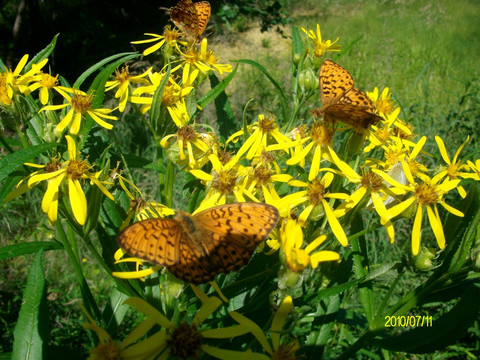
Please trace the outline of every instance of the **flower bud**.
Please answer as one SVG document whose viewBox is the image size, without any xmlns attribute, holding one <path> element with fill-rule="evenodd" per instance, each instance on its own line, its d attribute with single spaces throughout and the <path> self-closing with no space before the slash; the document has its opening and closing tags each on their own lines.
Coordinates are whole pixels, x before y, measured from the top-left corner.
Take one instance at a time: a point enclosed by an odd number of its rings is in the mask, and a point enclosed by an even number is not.
<svg viewBox="0 0 480 360">
<path fill-rule="evenodd" d="M 419 253 L 415 258 L 415 267 L 420 270 L 423 271 L 427 271 L 431 269 L 432 267 L 432 259 L 434 259 L 436 255 L 434 249 L 429 249 L 425 247 L 422 246 Z"/>
</svg>

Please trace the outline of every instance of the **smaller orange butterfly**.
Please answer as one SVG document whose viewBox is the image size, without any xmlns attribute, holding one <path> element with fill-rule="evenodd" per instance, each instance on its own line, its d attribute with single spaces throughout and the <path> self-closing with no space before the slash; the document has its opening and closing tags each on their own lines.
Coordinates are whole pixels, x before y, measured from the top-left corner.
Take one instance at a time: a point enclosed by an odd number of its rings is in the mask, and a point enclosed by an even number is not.
<svg viewBox="0 0 480 360">
<path fill-rule="evenodd" d="M 322 63 L 319 76 L 320 86 L 320 95 L 322 106 L 318 111 L 314 111 L 314 114 L 322 115 L 324 119 L 331 122 L 340 121 L 358 129 L 366 129 L 372 125 L 376 125 L 382 118 L 376 114 L 376 110 L 372 102 L 364 92 L 354 87 L 354 81 L 352 75 L 345 69 L 341 66 L 330 60 L 326 59 Z"/>
<path fill-rule="evenodd" d="M 188 39 L 193 39 L 193 41 L 198 41 L 205 29 L 209 20 L 211 12 L 211 7 L 209 1 L 202 1 L 194 3 L 190 0 L 180 0 L 175 7 L 170 8 L 169 12 L 171 19 L 174 23 Z"/>
</svg>

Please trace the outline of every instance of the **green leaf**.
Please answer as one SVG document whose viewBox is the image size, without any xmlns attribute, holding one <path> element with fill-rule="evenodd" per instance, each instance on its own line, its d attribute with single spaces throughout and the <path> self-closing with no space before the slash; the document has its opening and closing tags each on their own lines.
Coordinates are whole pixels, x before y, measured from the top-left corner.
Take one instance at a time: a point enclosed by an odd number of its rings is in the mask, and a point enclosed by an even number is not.
<svg viewBox="0 0 480 360">
<path fill-rule="evenodd" d="M 118 325 L 122 323 L 124 317 L 130 306 L 122 304 L 129 297 L 116 289 L 113 289 L 112 293 L 110 296 L 109 302 L 106 306 L 103 313 L 103 318 L 105 322 L 106 326 L 106 330 L 110 333 L 115 333 L 117 329 Z"/>
<path fill-rule="evenodd" d="M 480 303 L 478 300 L 480 297 L 480 289 L 477 285 L 473 285 L 466 290 L 454 308 L 437 319 L 433 318 L 431 326 L 417 327 L 412 330 L 404 331 L 399 336 L 394 336 L 379 340 L 372 340 L 371 344 L 386 349 L 394 351 L 402 351 L 412 353 L 427 353 L 442 349 L 449 345 L 454 343 L 459 339 L 463 337 L 469 327 L 478 319 L 480 307 Z M 396 333 L 402 328 L 394 328 Z"/>
<path fill-rule="evenodd" d="M 24 178 L 24 174 L 20 175 L 16 175 L 16 173 L 14 173 L 9 176 L 8 176 L 0 187 L 0 203 L 2 203 L 5 198 L 15 186 L 19 183 L 22 178 Z"/>
<path fill-rule="evenodd" d="M 130 53 L 122 53 L 111 56 L 100 61 L 89 68 L 83 72 L 75 82 L 73 85 L 73 88 L 79 89 L 82 83 L 93 73 L 99 69 L 103 66 L 108 63 L 124 56 L 126 57 L 124 58 L 133 58 L 140 55 L 140 54 L 128 52 Z M 120 63 L 126 60 L 123 59 Z"/>
<path fill-rule="evenodd" d="M 62 244 L 54 241 L 36 241 L 34 242 L 24 242 L 12 245 L 7 246 L 0 248 L 0 261 L 16 256 L 34 253 L 43 250 L 54 250 L 63 249 Z"/>
<path fill-rule="evenodd" d="M 231 73 L 213 88 L 197 102 L 198 106 L 202 109 L 204 108 L 222 93 L 231 81 L 235 75 L 238 68 L 238 64 L 237 64 Z M 202 110 L 198 110 L 194 116 L 200 111 Z"/>
<path fill-rule="evenodd" d="M 235 117 L 231 108 L 229 100 L 227 94 L 222 90 L 215 99 L 215 106 L 220 135 L 226 138 L 232 133 L 234 132 L 236 123 L 235 121 Z M 215 89 L 220 83 L 218 79 L 214 73 L 211 73 L 209 76 L 212 88 Z"/>
<path fill-rule="evenodd" d="M 161 110 L 162 102 L 161 102 L 164 91 L 170 77 L 171 68 L 171 64 L 168 63 L 167 69 L 165 74 L 155 92 L 152 101 L 151 109 L 149 111 L 152 124 L 156 124 L 162 112 Z"/>
<path fill-rule="evenodd" d="M 55 147 L 59 145 L 56 143 L 45 143 L 47 144 L 38 145 L 34 146 L 21 150 L 15 152 L 4 157 L 0 161 L 0 182 L 2 180 L 21 166 L 26 162 L 46 151 Z"/>
<path fill-rule="evenodd" d="M 478 184 L 472 183 L 471 189 L 468 193 L 467 197 L 460 202 L 458 209 L 463 212 L 464 217 L 459 217 L 449 213 L 448 218 L 444 226 L 445 232 L 445 237 L 448 241 L 445 253 L 440 260 L 444 263 L 436 272 L 439 277 L 447 271 L 455 272 L 460 270 L 469 257 L 476 238 L 477 227 L 480 222 L 480 193 L 478 189 Z"/>
<path fill-rule="evenodd" d="M 25 67 L 24 72 L 26 72 L 30 70 L 33 64 L 39 63 L 40 62 L 48 57 L 53 51 L 56 45 L 57 39 L 59 35 L 60 34 L 56 34 L 53 38 L 49 45 L 48 45 L 30 60 Z"/>
<path fill-rule="evenodd" d="M 303 42 L 298 27 L 294 26 L 292 28 L 292 60 L 296 54 L 301 55 L 303 52 Z"/>
<path fill-rule="evenodd" d="M 22 305 L 19 314 L 18 320 L 14 330 L 14 341 L 13 346 L 12 359 L 42 359 L 43 347 L 45 338 L 41 332 L 40 315 L 41 317 L 40 307 L 44 294 L 45 279 L 42 267 L 42 251 L 39 251 L 35 257 L 31 265 L 22 299 Z"/>
</svg>

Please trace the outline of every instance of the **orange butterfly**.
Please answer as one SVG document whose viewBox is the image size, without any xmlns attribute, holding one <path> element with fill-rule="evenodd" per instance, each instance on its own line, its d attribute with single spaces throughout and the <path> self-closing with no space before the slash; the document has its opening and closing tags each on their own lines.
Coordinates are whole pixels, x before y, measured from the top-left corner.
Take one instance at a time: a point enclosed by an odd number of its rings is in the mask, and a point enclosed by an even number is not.
<svg viewBox="0 0 480 360">
<path fill-rule="evenodd" d="M 208 209 L 194 215 L 189 214 L 181 211 L 177 211 L 174 219 L 154 218 L 138 222 L 126 228 L 118 234 L 117 239 L 120 246 L 136 257 L 147 260 L 152 263 L 164 266 L 175 276 L 187 282 L 198 284 L 210 281 L 220 273 L 227 273 L 237 270 L 247 264 L 257 245 L 266 239 L 278 222 L 279 214 L 275 207 L 265 204 L 245 202 L 223 205 Z"/>
<path fill-rule="evenodd" d="M 331 60 L 326 59 L 322 63 L 319 76 L 320 86 L 320 94 L 322 106 L 319 112 L 325 120 L 330 122 L 339 121 L 358 129 L 366 129 L 372 125 L 376 125 L 382 118 L 375 114 L 376 110 L 372 102 L 364 92 L 354 87 L 354 81 L 352 75 L 345 69 Z"/>
<path fill-rule="evenodd" d="M 210 3 L 207 1 L 202 1 L 194 3 L 190 0 L 180 0 L 176 6 L 170 8 L 169 12 L 171 19 L 187 38 L 193 39 L 195 41 L 199 40 L 206 27 L 210 17 L 211 11 Z"/>
</svg>

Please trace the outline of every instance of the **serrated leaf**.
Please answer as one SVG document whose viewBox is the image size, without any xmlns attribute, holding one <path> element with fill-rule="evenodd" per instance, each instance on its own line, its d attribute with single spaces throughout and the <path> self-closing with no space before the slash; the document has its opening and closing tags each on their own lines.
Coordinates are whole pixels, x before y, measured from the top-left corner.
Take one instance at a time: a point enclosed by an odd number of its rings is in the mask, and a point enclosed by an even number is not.
<svg viewBox="0 0 480 360">
<path fill-rule="evenodd" d="M 36 241 L 34 242 L 25 242 L 11 245 L 0 248 L 0 260 L 5 260 L 5 259 L 21 255 L 29 254 L 37 252 L 41 250 L 54 250 L 63 249 L 62 244 L 52 241 Z"/>
<path fill-rule="evenodd" d="M 30 70 L 33 64 L 39 63 L 40 62 L 48 57 L 53 51 L 56 45 L 57 39 L 59 35 L 59 34 L 55 35 L 50 43 L 29 61 L 25 67 L 24 71 L 26 72 Z"/>
<path fill-rule="evenodd" d="M 13 346 L 12 359 L 42 359 L 43 347 L 43 340 L 40 331 L 40 306 L 44 293 L 45 280 L 42 265 L 42 251 L 39 251 L 35 257 L 31 265 L 22 299 L 22 305 L 19 314 L 18 320 L 14 330 L 14 341 Z"/>
</svg>

